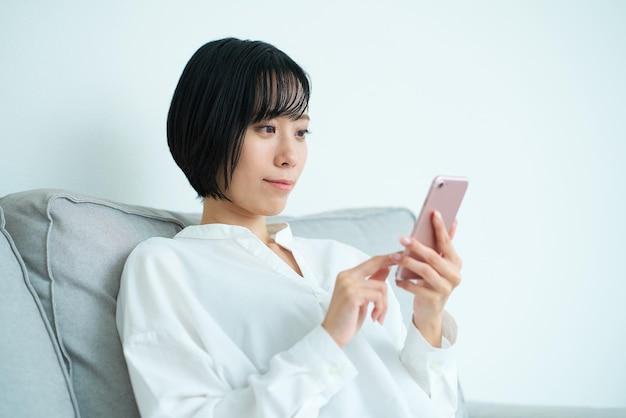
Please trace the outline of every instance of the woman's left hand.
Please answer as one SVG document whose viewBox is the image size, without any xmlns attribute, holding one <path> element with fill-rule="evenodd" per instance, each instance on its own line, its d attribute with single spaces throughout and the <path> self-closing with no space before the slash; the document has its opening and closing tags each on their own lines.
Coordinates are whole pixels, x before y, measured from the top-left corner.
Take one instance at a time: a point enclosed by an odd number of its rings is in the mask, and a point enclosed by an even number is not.
<svg viewBox="0 0 626 418">
<path fill-rule="evenodd" d="M 436 251 L 409 237 L 402 237 L 400 240 L 402 244 L 413 256 L 397 253 L 391 256 L 399 265 L 417 274 L 420 278 L 415 281 L 411 280 L 396 280 L 398 286 L 414 295 L 413 314 L 413 322 L 427 341 L 434 347 L 441 347 L 443 322 L 443 311 L 449 296 L 455 287 L 459 285 L 461 280 L 460 270 L 462 265 L 462 260 L 456 252 L 451 242 L 456 226 L 456 220 L 448 234 L 443 221 L 438 212 L 434 211 L 431 218 L 435 233 L 436 243 Z"/>
</svg>

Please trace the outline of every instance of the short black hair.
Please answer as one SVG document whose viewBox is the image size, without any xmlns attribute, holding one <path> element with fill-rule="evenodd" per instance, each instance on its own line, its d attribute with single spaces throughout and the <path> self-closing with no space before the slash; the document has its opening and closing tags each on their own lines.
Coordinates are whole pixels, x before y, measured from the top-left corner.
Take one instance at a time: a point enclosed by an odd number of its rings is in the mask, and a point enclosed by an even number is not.
<svg viewBox="0 0 626 418">
<path fill-rule="evenodd" d="M 280 116 L 297 119 L 307 110 L 310 96 L 310 82 L 304 70 L 282 51 L 265 42 L 227 38 L 206 43 L 195 52 L 184 69 L 172 98 L 167 121 L 167 138 L 171 154 L 199 196 L 228 200 L 224 193 L 228 188 L 240 156 L 244 136 L 249 125 Z"/>
</svg>

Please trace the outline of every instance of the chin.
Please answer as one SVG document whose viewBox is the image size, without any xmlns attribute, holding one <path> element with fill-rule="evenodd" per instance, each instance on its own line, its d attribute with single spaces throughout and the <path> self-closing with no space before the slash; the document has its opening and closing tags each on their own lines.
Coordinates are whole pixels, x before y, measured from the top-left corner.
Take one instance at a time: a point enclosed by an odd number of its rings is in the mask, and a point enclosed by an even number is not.
<svg viewBox="0 0 626 418">
<path fill-rule="evenodd" d="M 270 205 L 267 207 L 262 209 L 261 212 L 262 215 L 267 217 L 274 216 L 278 215 L 282 213 L 286 206 L 286 202 L 282 202 L 274 205 Z"/>
<path fill-rule="evenodd" d="M 274 210 L 268 210 L 261 214 L 266 217 L 271 217 L 279 215 L 283 212 L 284 208 L 283 206 L 283 208 Z"/>
</svg>

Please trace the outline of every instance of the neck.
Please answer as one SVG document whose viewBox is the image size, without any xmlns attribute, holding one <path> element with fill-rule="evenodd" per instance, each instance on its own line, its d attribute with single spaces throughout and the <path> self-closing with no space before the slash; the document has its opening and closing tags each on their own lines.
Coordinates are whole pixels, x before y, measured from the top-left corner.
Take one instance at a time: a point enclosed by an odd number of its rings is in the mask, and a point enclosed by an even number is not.
<svg viewBox="0 0 626 418">
<path fill-rule="evenodd" d="M 216 223 L 246 227 L 265 244 L 272 242 L 267 231 L 266 216 L 251 214 L 243 211 L 239 208 L 235 208 L 230 201 L 220 200 L 209 198 L 205 198 L 203 204 L 203 211 L 201 220 L 201 224 L 212 224 Z"/>
</svg>

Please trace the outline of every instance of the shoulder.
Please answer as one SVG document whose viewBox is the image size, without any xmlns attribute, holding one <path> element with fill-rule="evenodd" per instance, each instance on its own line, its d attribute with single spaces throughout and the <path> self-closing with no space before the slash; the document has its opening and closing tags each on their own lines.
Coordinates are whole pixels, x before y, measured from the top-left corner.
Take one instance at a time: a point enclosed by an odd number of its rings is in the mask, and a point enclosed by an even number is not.
<svg viewBox="0 0 626 418">
<path fill-rule="evenodd" d="M 184 271 L 184 266 L 188 264 L 194 264 L 189 262 L 189 258 L 193 256 L 194 252 L 188 249 L 189 244 L 173 238 L 153 237 L 139 243 L 129 254 L 124 264 L 122 276 L 122 280 L 138 280 L 142 281 L 147 280 L 153 281 L 157 280 L 161 281 L 168 276 L 175 276 L 177 271 L 180 272 Z"/>
<path fill-rule="evenodd" d="M 158 237 L 151 237 L 141 242 L 132 250 L 131 254 L 146 255 L 161 251 L 166 251 L 176 245 L 176 240 L 172 238 Z"/>
<path fill-rule="evenodd" d="M 126 260 L 126 265 L 154 259 L 154 260 L 159 259 L 178 252 L 179 244 L 176 239 L 160 237 L 153 237 L 139 243 L 130 253 Z"/>
<path fill-rule="evenodd" d="M 124 265 L 120 280 L 116 311 L 118 329 L 123 341 L 133 334 L 167 328 L 177 321 L 178 315 L 182 312 L 187 312 L 184 308 L 193 302 L 193 293 L 186 266 L 190 264 L 185 257 L 185 251 L 180 248 L 181 244 L 176 239 L 156 237 L 139 243 L 131 252 Z"/>
</svg>

